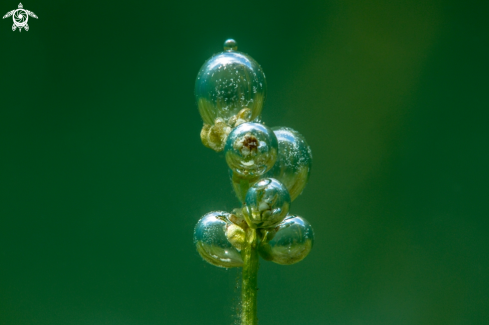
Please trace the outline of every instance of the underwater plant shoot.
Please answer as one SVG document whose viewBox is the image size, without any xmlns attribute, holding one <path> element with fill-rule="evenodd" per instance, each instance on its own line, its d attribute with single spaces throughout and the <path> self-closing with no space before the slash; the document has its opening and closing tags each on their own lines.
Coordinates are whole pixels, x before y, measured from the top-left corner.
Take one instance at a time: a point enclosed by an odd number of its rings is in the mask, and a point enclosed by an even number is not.
<svg viewBox="0 0 489 325">
<path fill-rule="evenodd" d="M 257 308 L 257 284 L 260 255 L 264 260 L 283 265 L 291 265 L 304 259 L 313 248 L 314 234 L 311 224 L 304 218 L 291 212 L 291 204 L 302 192 L 308 181 L 312 164 L 312 152 L 305 139 L 299 132 L 287 127 L 268 127 L 261 120 L 261 113 L 266 100 L 267 85 L 265 75 L 260 65 L 248 55 L 238 51 L 237 42 L 229 38 L 224 44 L 224 50 L 206 61 L 198 73 L 195 85 L 195 94 L 198 108 L 204 124 L 200 134 L 202 142 L 205 146 L 217 152 L 223 152 L 230 171 L 230 181 L 239 202 L 233 211 L 212 211 L 204 215 L 197 223 L 194 233 L 194 242 L 198 252 L 205 261 L 213 265 L 224 268 L 241 267 L 242 273 L 240 318 L 242 325 L 258 325 Z"/>
</svg>

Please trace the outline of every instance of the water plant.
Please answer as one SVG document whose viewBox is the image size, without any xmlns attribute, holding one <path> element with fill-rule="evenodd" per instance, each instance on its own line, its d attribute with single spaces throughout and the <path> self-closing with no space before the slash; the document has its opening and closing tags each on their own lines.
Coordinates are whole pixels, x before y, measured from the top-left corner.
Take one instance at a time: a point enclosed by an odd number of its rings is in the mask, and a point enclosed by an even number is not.
<svg viewBox="0 0 489 325">
<path fill-rule="evenodd" d="M 299 216 L 289 214 L 291 204 L 302 192 L 309 178 L 312 162 L 311 150 L 303 136 L 295 130 L 285 127 L 268 128 L 260 120 L 267 89 L 266 78 L 260 65 L 248 55 L 237 51 L 237 43 L 231 39 L 224 42 L 224 51 L 213 56 L 204 63 L 196 78 L 195 91 L 198 108 L 204 123 L 201 133 L 202 144 L 217 152 L 223 151 L 230 171 L 231 183 L 241 206 L 231 212 L 219 211 L 209 212 L 198 221 L 194 233 L 194 242 L 201 257 L 210 264 L 223 268 L 242 267 L 241 304 L 240 320 L 242 325 L 254 325 L 258 324 L 257 311 L 257 279 L 260 256 L 265 260 L 284 265 L 294 264 L 305 258 L 311 250 L 314 240 L 314 232 L 308 221 Z"/>
</svg>

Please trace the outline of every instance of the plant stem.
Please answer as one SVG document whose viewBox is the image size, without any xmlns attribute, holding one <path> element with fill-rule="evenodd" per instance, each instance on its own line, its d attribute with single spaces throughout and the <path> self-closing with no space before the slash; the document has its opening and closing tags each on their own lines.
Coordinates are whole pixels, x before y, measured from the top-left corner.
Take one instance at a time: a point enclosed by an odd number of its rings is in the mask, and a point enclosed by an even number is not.
<svg viewBox="0 0 489 325">
<path fill-rule="evenodd" d="M 258 321 L 257 316 L 257 281 L 259 262 L 257 247 L 258 242 L 256 229 L 251 228 L 247 228 L 246 233 L 245 244 L 243 250 L 243 261 L 244 263 L 242 271 L 242 296 L 241 325 L 257 325 Z"/>
</svg>

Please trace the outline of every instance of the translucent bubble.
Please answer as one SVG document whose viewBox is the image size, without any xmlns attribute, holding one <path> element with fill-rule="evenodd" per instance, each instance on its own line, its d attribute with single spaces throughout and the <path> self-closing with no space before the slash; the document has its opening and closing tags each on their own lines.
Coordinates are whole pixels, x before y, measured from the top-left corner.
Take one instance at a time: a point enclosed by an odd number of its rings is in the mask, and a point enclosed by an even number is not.
<svg viewBox="0 0 489 325">
<path fill-rule="evenodd" d="M 264 228 L 273 227 L 279 224 L 286 216 L 289 210 L 291 201 L 289 194 L 284 185 L 275 179 L 271 178 L 267 178 L 259 181 L 252 186 L 247 192 L 245 200 L 245 206 L 243 210 L 246 220 L 251 227 L 258 228 Z"/>
<path fill-rule="evenodd" d="M 225 48 L 231 49 L 215 55 L 205 62 L 198 73 L 195 85 L 195 94 L 200 114 L 205 124 L 213 125 L 218 117 L 228 124 L 230 119 L 235 116 L 243 109 L 248 108 L 250 111 L 250 120 L 254 120 L 260 116 L 266 96 L 267 85 L 263 70 L 257 62 L 246 54 L 234 50 L 232 45 L 229 39 L 225 44 Z"/>
<path fill-rule="evenodd" d="M 233 267 L 240 267 L 244 264 L 240 253 L 237 248 L 231 244 L 226 235 L 226 231 L 232 232 L 234 237 L 236 236 L 236 226 L 228 219 L 232 216 L 229 213 L 221 211 L 216 211 L 205 214 L 198 222 L 194 231 L 194 242 L 201 257 L 207 262 L 216 266 L 228 268 Z M 230 231 L 227 230 L 231 227 Z"/>
<path fill-rule="evenodd" d="M 232 186 L 238 199 L 244 204 L 245 198 L 248 191 L 250 187 L 254 185 L 257 181 L 259 181 L 262 176 L 258 176 L 253 178 L 247 177 L 243 177 L 234 172 L 230 169 L 229 170 L 229 174 Z"/>
<path fill-rule="evenodd" d="M 238 45 L 236 41 L 233 39 L 228 39 L 224 42 L 224 46 L 223 46 L 225 51 L 236 51 L 238 49 Z"/>
<path fill-rule="evenodd" d="M 269 230 L 264 240 L 260 243 L 259 250 L 260 255 L 265 259 L 277 263 L 277 264 L 288 265 L 296 263 L 302 260 L 308 255 L 312 248 L 314 240 L 314 234 L 313 229 L 309 222 L 300 216 L 288 216 L 279 226 L 274 229 Z"/>
<path fill-rule="evenodd" d="M 278 140 L 278 155 L 277 160 L 274 166 L 266 175 L 266 177 L 272 177 L 277 179 L 287 187 L 292 201 L 296 199 L 302 192 L 308 181 L 312 164 L 312 155 L 311 150 L 303 136 L 299 132 L 287 127 L 274 127 L 272 129 Z"/>
<path fill-rule="evenodd" d="M 248 122 L 240 125 L 233 129 L 227 138 L 224 149 L 225 157 L 230 169 L 240 177 L 245 178 L 254 178 L 262 175 L 272 168 L 277 158 L 278 145 L 276 136 L 269 128 L 261 124 Z"/>
</svg>

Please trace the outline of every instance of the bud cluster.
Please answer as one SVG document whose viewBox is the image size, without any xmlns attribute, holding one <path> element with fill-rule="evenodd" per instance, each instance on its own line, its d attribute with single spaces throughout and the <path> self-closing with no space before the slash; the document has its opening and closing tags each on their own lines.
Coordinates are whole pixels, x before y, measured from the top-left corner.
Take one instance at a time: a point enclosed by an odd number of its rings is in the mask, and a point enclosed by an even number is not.
<svg viewBox="0 0 489 325">
<path fill-rule="evenodd" d="M 311 150 L 303 136 L 293 129 L 285 127 L 268 128 L 259 120 L 266 96 L 267 85 L 264 73 L 259 64 L 248 55 L 237 51 L 237 43 L 233 40 L 227 40 L 224 45 L 224 51 L 215 55 L 205 62 L 198 74 L 195 87 L 195 93 L 199 110 L 204 123 L 201 133 L 201 140 L 205 146 L 217 152 L 224 151 L 224 155 L 230 171 L 231 183 L 242 206 L 231 213 L 223 211 L 214 211 L 206 214 L 198 222 L 195 228 L 194 239 L 197 250 L 204 260 L 214 265 L 227 268 L 243 266 L 243 249 L 246 238 L 246 231 L 250 228 L 256 230 L 258 239 L 257 249 L 262 258 L 279 264 L 288 265 L 301 261 L 308 255 L 313 245 L 314 233 L 311 225 L 302 217 L 289 214 L 291 204 L 302 192 L 309 178 L 312 162 Z"/>
</svg>

